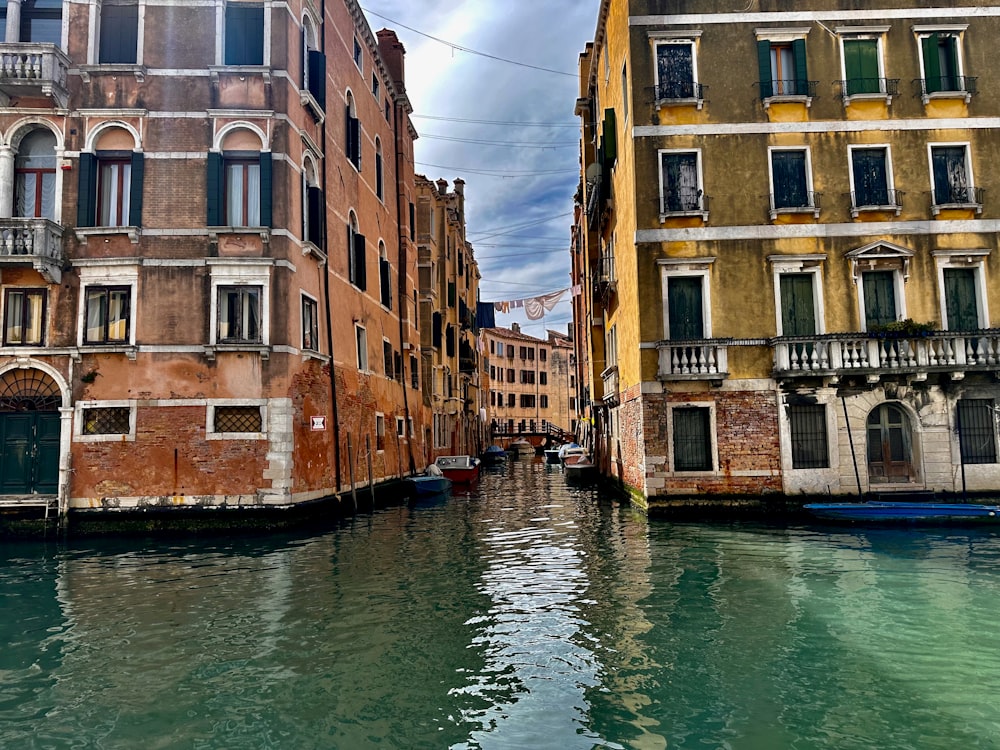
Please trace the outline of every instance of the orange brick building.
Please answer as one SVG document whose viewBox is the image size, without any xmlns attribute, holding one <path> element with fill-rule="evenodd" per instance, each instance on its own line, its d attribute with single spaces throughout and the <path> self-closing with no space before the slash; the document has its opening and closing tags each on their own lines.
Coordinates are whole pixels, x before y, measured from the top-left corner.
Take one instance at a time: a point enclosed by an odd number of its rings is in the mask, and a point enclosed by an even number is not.
<svg viewBox="0 0 1000 750">
<path fill-rule="evenodd" d="M 428 412 L 421 400 L 415 293 L 413 130 L 404 81 L 404 49 L 392 31 L 372 32 L 355 0 L 292 0 L 288 3 L 140 4 L 6 3 L 0 77 L 0 296 L 4 333 L 0 348 L 0 496 L 9 504 L 41 502 L 71 509 L 215 506 L 287 506 L 406 473 L 421 461 L 420 441 Z"/>
</svg>

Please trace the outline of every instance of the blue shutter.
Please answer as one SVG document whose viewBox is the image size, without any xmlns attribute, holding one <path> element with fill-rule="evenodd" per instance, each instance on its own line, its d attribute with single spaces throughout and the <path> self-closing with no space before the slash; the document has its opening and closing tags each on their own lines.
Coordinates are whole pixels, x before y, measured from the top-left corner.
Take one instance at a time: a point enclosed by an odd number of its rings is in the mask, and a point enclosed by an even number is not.
<svg viewBox="0 0 1000 750">
<path fill-rule="evenodd" d="M 130 226 L 138 227 L 142 225 L 143 192 L 144 174 L 144 158 L 142 152 L 133 152 L 131 163 L 130 204 L 128 222 Z"/>
<path fill-rule="evenodd" d="M 91 227 L 96 226 L 96 202 L 97 162 L 96 155 L 92 153 L 80 153 L 79 169 L 77 227 Z"/>
<path fill-rule="evenodd" d="M 261 152 L 259 157 L 260 173 L 260 218 L 261 226 L 266 227 L 272 227 L 272 186 L 273 182 L 272 171 L 272 156 L 271 152 Z"/>
<path fill-rule="evenodd" d="M 207 156 L 207 180 L 206 187 L 207 209 L 207 226 L 223 226 L 222 214 L 223 196 L 223 162 L 221 153 L 209 152 Z"/>
</svg>

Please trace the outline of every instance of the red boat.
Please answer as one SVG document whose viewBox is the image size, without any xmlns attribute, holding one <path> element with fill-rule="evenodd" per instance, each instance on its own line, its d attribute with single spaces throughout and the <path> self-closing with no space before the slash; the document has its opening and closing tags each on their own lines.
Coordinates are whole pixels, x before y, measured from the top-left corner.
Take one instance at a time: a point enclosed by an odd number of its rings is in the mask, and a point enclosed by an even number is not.
<svg viewBox="0 0 1000 750">
<path fill-rule="evenodd" d="M 478 480 L 480 471 L 480 459 L 467 455 L 458 456 L 441 456 L 436 459 L 435 464 L 447 478 L 456 484 L 471 484 Z"/>
</svg>

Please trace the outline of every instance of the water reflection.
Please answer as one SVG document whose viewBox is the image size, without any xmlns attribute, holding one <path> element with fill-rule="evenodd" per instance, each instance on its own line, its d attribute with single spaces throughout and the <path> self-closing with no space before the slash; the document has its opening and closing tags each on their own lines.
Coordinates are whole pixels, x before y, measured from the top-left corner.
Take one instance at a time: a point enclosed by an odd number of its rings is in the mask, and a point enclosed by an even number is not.
<svg viewBox="0 0 1000 750">
<path fill-rule="evenodd" d="M 64 547 L 7 544 L 0 553 L 0 746 L 14 748 L 636 748 L 830 749 L 996 747 L 1000 739 L 992 698 L 1000 692 L 1000 636 L 992 626 L 1000 611 L 1000 537 L 989 531 L 862 530 L 651 523 L 607 497 L 566 485 L 559 470 L 538 462 L 518 462 L 484 476 L 478 492 L 459 495 L 436 507 L 393 507 L 314 535 L 189 541 L 102 541 Z"/>
</svg>

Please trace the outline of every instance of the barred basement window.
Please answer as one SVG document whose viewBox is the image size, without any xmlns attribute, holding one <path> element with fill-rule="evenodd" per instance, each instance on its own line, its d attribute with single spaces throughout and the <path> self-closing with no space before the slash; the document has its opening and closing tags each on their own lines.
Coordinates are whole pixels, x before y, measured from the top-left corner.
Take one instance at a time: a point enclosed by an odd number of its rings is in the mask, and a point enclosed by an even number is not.
<svg viewBox="0 0 1000 750">
<path fill-rule="evenodd" d="M 222 433 L 262 433 L 262 418 L 260 406 L 217 406 L 214 413 L 214 431 Z"/>
<path fill-rule="evenodd" d="M 674 470 L 679 471 L 710 471 L 713 467 L 710 429 L 710 409 L 700 407 L 685 407 L 673 409 L 673 428 Z"/>
<path fill-rule="evenodd" d="M 792 452 L 792 463 L 794 469 L 829 468 L 829 456 L 825 406 L 818 404 L 795 404 L 788 407 L 791 436 Z"/>
<path fill-rule="evenodd" d="M 129 423 L 130 409 L 126 407 L 108 407 L 104 408 L 88 408 L 83 410 L 83 418 L 82 435 L 114 435 L 118 434 L 125 435 L 129 434 Z"/>
<path fill-rule="evenodd" d="M 962 464 L 991 464 L 997 462 L 997 458 L 994 419 L 994 402 L 990 399 L 960 399 L 958 402 L 957 427 L 959 438 Z"/>
</svg>

